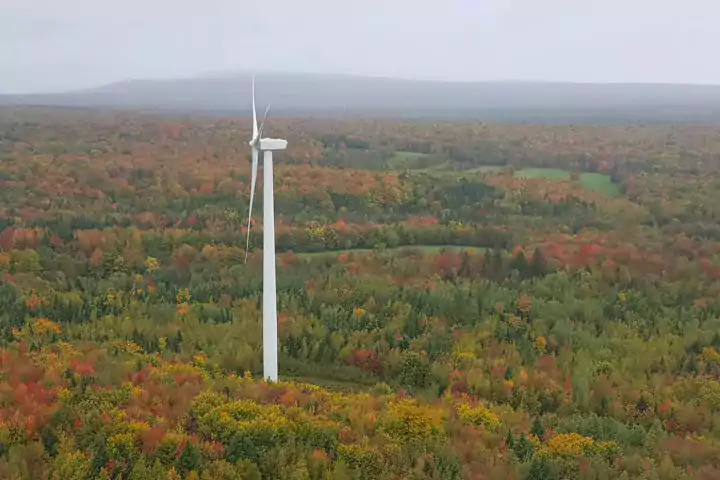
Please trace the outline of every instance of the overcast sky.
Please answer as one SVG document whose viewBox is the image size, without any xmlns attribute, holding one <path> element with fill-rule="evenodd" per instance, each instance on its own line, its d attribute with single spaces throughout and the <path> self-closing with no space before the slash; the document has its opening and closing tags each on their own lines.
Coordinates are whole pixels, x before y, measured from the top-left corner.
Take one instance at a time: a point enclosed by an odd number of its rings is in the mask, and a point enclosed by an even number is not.
<svg viewBox="0 0 720 480">
<path fill-rule="evenodd" d="M 716 61 L 720 44 L 720 0 L 120 0 L 0 0 L 0 89 L 1 93 L 53 91 L 96 86 L 124 79 L 186 77 L 212 72 L 255 69 L 467 80 L 566 80 L 570 81 L 720 83 L 720 62 Z"/>
</svg>

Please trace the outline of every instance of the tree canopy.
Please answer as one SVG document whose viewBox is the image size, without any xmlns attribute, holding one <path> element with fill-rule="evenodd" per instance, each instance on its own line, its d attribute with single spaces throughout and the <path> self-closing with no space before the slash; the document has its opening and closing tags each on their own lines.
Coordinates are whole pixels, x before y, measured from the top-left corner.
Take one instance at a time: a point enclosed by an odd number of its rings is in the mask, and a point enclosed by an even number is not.
<svg viewBox="0 0 720 480">
<path fill-rule="evenodd" d="M 291 148 L 279 157 L 275 178 L 281 382 L 267 385 L 261 377 L 262 203 L 254 216 L 248 264 L 244 264 L 249 182 L 246 119 L 42 109 L 0 109 L 0 478 L 16 479 L 487 478 L 615 478 L 660 479 L 720 477 L 720 248 L 715 196 L 720 196 L 720 128 L 705 126 L 549 126 L 410 123 L 273 118 L 273 135 L 287 137 Z"/>
</svg>

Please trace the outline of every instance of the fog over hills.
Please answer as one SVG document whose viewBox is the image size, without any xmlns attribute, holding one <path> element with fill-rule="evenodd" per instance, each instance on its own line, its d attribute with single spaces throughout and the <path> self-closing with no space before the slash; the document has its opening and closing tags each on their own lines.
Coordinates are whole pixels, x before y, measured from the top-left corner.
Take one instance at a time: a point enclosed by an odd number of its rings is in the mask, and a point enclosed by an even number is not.
<svg viewBox="0 0 720 480">
<path fill-rule="evenodd" d="M 720 86 L 669 84 L 606 84 L 539 82 L 453 82 L 364 77 L 340 75 L 267 73 L 256 76 L 258 104 L 263 106 L 272 101 L 274 114 L 326 116 L 382 116 L 453 120 L 573 122 L 720 122 Z M 250 108 L 251 74 L 240 73 L 173 80 L 135 80 L 116 83 L 94 89 L 55 94 L 0 95 L 0 105 L 53 106 L 95 108 L 114 108 L 226 114 L 247 114 Z"/>
</svg>

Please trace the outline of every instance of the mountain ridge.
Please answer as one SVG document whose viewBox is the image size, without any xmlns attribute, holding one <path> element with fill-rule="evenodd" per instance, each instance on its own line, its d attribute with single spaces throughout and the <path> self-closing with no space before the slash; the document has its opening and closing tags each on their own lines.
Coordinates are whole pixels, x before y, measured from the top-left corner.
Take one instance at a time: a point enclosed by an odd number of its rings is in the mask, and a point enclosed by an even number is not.
<svg viewBox="0 0 720 480">
<path fill-rule="evenodd" d="M 536 116 L 572 120 L 613 118 L 619 121 L 677 121 L 720 122 L 720 85 L 702 85 L 659 83 L 590 83 L 535 81 L 446 81 L 426 79 L 416 80 L 388 77 L 369 77 L 339 74 L 281 73 L 258 73 L 256 77 L 259 104 L 273 103 L 275 114 L 302 115 L 385 116 L 489 120 L 506 118 L 532 121 Z M 0 95 L 0 106 L 48 106 L 181 111 L 189 112 L 246 113 L 250 110 L 251 73 L 229 72 L 182 79 L 133 79 L 65 93 Z"/>
</svg>

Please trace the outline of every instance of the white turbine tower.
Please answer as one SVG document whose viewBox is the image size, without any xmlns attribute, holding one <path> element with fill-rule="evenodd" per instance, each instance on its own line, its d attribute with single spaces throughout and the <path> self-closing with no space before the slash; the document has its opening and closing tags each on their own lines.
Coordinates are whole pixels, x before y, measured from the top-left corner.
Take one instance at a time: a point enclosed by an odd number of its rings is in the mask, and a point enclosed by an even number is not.
<svg viewBox="0 0 720 480">
<path fill-rule="evenodd" d="M 277 319 L 276 280 L 275 253 L 273 164 L 272 159 L 273 151 L 286 149 L 288 141 L 280 139 L 262 138 L 264 122 L 270 107 L 267 108 L 259 129 L 258 128 L 255 101 L 255 83 L 253 77 L 252 96 L 253 122 L 253 136 L 249 144 L 252 149 L 251 192 L 250 197 L 245 261 L 247 261 L 252 210 L 257 174 L 259 153 L 263 153 L 264 184 L 263 189 L 263 358 L 264 380 L 278 381 L 278 342 Z"/>
</svg>

